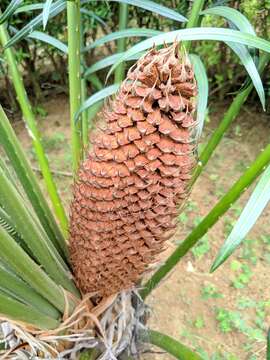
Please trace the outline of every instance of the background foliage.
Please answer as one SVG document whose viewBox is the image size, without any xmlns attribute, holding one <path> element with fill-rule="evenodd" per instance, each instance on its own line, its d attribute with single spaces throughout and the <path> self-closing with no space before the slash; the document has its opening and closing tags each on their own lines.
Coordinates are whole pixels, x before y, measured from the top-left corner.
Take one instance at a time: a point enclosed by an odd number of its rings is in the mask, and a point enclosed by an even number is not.
<svg viewBox="0 0 270 360">
<path fill-rule="evenodd" d="M 37 112 L 43 111 L 38 105 L 52 90 L 67 93 L 66 57 L 54 48 L 37 41 L 23 40 L 17 46 L 16 56 L 24 71 L 27 88 L 35 103 Z M 222 100 L 227 93 L 237 91 L 245 79 L 246 73 L 238 59 L 224 43 L 218 42 L 205 41 L 195 44 L 195 52 L 201 56 L 208 70 L 208 75 L 211 88 L 210 96 L 216 95 Z M 86 29 L 85 40 L 89 43 L 101 36 L 109 33 L 118 28 L 118 5 L 115 1 L 108 3 L 101 1 L 87 3 L 85 7 L 90 13 L 94 11 L 97 17 L 93 17 L 83 13 L 84 29 Z M 270 0 L 258 1 L 253 0 L 233 1 L 220 0 L 216 1 L 209 0 L 208 7 L 219 5 L 226 5 L 239 10 L 246 16 L 255 28 L 258 35 L 269 40 L 270 34 Z M 139 8 L 129 6 L 129 27 L 149 28 L 159 30 L 177 29 L 181 24 Z M 46 32 L 51 35 L 65 42 L 67 38 L 66 19 L 66 14 L 63 12 L 48 24 Z M 88 67 L 98 59 L 113 53 L 115 44 L 111 42 L 101 48 L 90 50 L 84 58 Z M 174 9 L 187 16 L 193 1 L 179 0 L 158 0 L 157 2 Z M 20 13 L 12 17 L 10 25 L 12 31 L 19 29 L 38 13 Z M 6 104 L 13 112 L 17 110 L 17 106 L 11 85 L 5 87 L 9 90 L 0 95 L 2 103 Z M 204 16 L 202 26 L 224 26 L 224 21 L 221 17 Z M 9 85 L 6 68 L 1 60 L 0 53 L 0 72 L 3 85 Z M 266 84 L 266 95 L 270 96 L 270 77 L 265 70 L 264 84 Z M 9 0 L 2 0 L 0 8 L 5 9 L 9 3 Z M 30 3 L 39 3 L 39 0 L 34 0 Z M 31 2 L 25 0 L 25 4 Z"/>
</svg>

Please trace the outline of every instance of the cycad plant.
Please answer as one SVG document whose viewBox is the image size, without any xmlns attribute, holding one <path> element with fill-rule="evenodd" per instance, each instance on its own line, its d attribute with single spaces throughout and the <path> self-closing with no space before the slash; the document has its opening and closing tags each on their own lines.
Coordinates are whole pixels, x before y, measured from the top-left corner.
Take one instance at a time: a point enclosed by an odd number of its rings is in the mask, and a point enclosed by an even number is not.
<svg viewBox="0 0 270 360">
<path fill-rule="evenodd" d="M 12 0 L 0 18 L 0 39 L 6 63 L 39 164 L 50 200 L 51 210 L 20 144 L 2 107 L 0 109 L 0 143 L 2 156 L 0 160 L 0 308 L 4 358 L 17 359 L 125 359 L 139 357 L 143 343 L 151 343 L 164 349 L 179 359 L 201 359 L 196 353 L 169 337 L 147 328 L 147 312 L 143 301 L 150 293 L 188 251 L 217 221 L 252 183 L 264 172 L 243 212 L 213 265 L 213 271 L 230 255 L 252 226 L 269 200 L 269 180 L 270 145 L 263 149 L 256 159 L 202 221 L 161 265 L 160 254 L 178 224 L 177 217 L 191 189 L 231 123 L 237 115 L 254 86 L 264 108 L 265 98 L 260 74 L 269 61 L 270 42 L 257 37 L 250 23 L 236 10 L 222 6 L 205 9 L 203 0 L 194 1 L 188 20 L 175 11 L 148 0 L 119 0 L 119 30 L 86 45 L 82 14 L 95 15 L 86 8 L 91 1 L 48 0 L 43 3 L 24 4 L 19 0 Z M 69 224 L 52 176 L 34 114 L 27 96 L 14 49 L 30 38 L 45 42 L 68 55 L 71 133 L 74 182 Z M 208 91 L 207 77 L 201 58 L 190 52 L 192 40 L 223 41 L 239 56 L 249 75 L 244 87 L 235 97 L 231 105 L 198 158 L 197 147 L 206 114 Z M 187 25 L 183 28 L 164 33 L 155 30 L 127 28 L 129 6 L 138 6 Z M 117 52 L 87 68 L 83 57 L 87 51 L 113 40 L 117 40 Z M 67 44 L 47 34 L 45 30 L 49 19 L 67 10 Z M 39 14 L 10 38 L 8 20 L 19 12 L 39 10 Z M 210 28 L 196 27 L 205 14 L 224 17 L 231 28 Z M 96 73 L 111 65 L 107 80 L 114 71 L 116 83 L 103 87 Z M 105 105 L 88 144 L 88 133 L 102 100 L 116 93 Z M 150 37 L 127 49 L 127 37 Z M 100 90 L 88 98 L 87 81 Z M 133 62 L 125 75 L 124 61 Z M 263 52 L 257 61 L 258 49 Z M 43 31 L 35 30 L 43 25 Z"/>
</svg>

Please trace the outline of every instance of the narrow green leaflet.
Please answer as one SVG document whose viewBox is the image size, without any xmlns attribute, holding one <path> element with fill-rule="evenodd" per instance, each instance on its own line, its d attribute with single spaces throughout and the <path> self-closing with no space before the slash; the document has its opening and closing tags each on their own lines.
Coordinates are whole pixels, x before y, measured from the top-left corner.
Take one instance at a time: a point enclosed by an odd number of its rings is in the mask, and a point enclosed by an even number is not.
<svg viewBox="0 0 270 360">
<path fill-rule="evenodd" d="M 83 52 L 85 52 L 102 45 L 108 42 L 123 38 L 136 37 L 151 37 L 156 35 L 161 34 L 161 32 L 157 30 L 141 28 L 129 28 L 131 29 L 127 29 L 119 31 L 114 32 L 107 35 L 98 39 L 87 46 L 83 49 Z"/>
<path fill-rule="evenodd" d="M 115 84 L 110 86 L 109 86 L 97 92 L 93 95 L 88 98 L 82 105 L 78 112 L 76 113 L 75 117 L 75 121 L 77 121 L 81 113 L 93 105 L 109 96 L 110 96 L 115 93 L 116 93 L 119 88 L 120 84 Z"/>
<path fill-rule="evenodd" d="M 200 13 L 203 15 L 217 15 L 225 18 L 229 21 L 233 23 L 238 29 L 243 31 L 244 32 L 249 33 L 253 35 L 256 35 L 254 28 L 246 17 L 238 11 L 236 9 L 225 6 L 216 6 L 218 7 L 213 7 L 205 10 Z"/>
<path fill-rule="evenodd" d="M 16 9 L 17 10 L 13 13 L 16 14 L 25 12 L 29 12 L 35 10 L 40 10 L 44 8 L 44 4 L 42 3 L 38 3 L 36 4 L 32 4 L 20 6 L 20 7 Z"/>
<path fill-rule="evenodd" d="M 223 28 L 200 27 L 196 28 L 177 30 L 161 34 L 145 40 L 135 45 L 125 52 L 125 55 L 114 64 L 111 68 L 109 72 L 107 77 L 112 73 L 119 64 L 135 54 L 146 50 L 154 46 L 162 45 L 164 42 L 168 43 L 172 43 L 175 41 L 179 41 L 206 40 L 212 40 L 228 42 L 233 42 L 242 44 L 260 49 L 267 52 L 270 52 L 270 42 L 268 41 L 250 34 L 245 33 L 241 33 L 240 31 Z"/>
<path fill-rule="evenodd" d="M 198 96 L 197 111 L 198 131 L 197 136 L 199 137 L 201 135 L 206 115 L 207 111 L 208 95 L 209 92 L 208 79 L 204 65 L 201 60 L 199 56 L 190 53 L 189 57 L 191 61 L 193 66 L 198 88 Z"/>
<path fill-rule="evenodd" d="M 120 53 L 117 53 L 102 59 L 99 61 L 98 61 L 89 67 L 84 73 L 84 78 L 86 78 L 90 75 L 96 72 L 114 64 L 117 61 L 123 56 L 124 52 Z M 139 59 L 143 54 L 144 53 L 138 53 L 140 54 L 135 54 L 135 55 L 127 59 L 127 61 L 130 61 Z"/>
<path fill-rule="evenodd" d="M 142 341 L 152 344 L 164 350 L 168 353 L 172 355 L 177 359 L 184 360 L 203 360 L 200 356 L 189 348 L 184 345 L 173 338 L 157 331 L 151 330 L 143 330 L 140 334 Z"/>
<path fill-rule="evenodd" d="M 59 317 L 60 313 L 46 300 L 28 285 L 13 273 L 5 268 L 1 263 L 0 265 L 0 290 L 7 292 L 11 296 L 16 299 L 34 307 L 42 313 L 47 315 L 56 319 Z"/>
<path fill-rule="evenodd" d="M 245 68 L 249 75 L 257 92 L 261 102 L 263 108 L 265 111 L 265 94 L 263 84 L 260 75 L 256 66 L 246 46 L 245 46 L 231 42 L 226 42 L 226 43 L 236 54 L 240 59 Z"/>
<path fill-rule="evenodd" d="M 56 250 L 47 237 L 45 230 L 37 223 L 35 218 L 26 205 L 24 200 L 10 181 L 0 167 L 0 202 L 2 206 L 9 215 L 12 215 L 12 220 L 16 231 L 21 234 L 26 244 L 35 256 L 39 263 L 56 282 L 71 292 L 77 295 L 77 291 L 70 277 L 70 274 Z"/>
<path fill-rule="evenodd" d="M 200 159 L 200 165 L 196 167 L 192 178 L 191 185 L 195 183 L 210 159 L 212 155 L 222 139 L 224 135 L 230 126 L 232 122 L 239 114 L 241 110 L 253 88 L 253 84 L 251 82 L 247 88 L 238 93 L 234 98 L 231 104 L 219 123 L 217 127 L 214 131 L 199 157 Z M 270 60 L 270 53 L 266 53 L 261 56 L 258 68 L 261 75 Z"/>
<path fill-rule="evenodd" d="M 46 0 L 44 5 L 43 12 L 43 29 L 45 30 L 49 17 L 50 13 L 51 6 L 53 2 L 53 0 Z"/>
<path fill-rule="evenodd" d="M 0 104 L 0 142 L 20 182 L 32 205 L 34 210 L 40 221 L 50 240 L 61 253 L 61 248 L 66 254 L 67 250 L 66 242 L 58 226 L 43 194 L 39 185 L 38 180 L 34 173 L 23 149 L 3 109 Z M 5 172 L 6 176 L 7 172 Z"/>
<path fill-rule="evenodd" d="M 8 6 L 2 15 L 0 15 L 0 24 L 2 24 L 10 18 L 14 13 L 18 7 L 19 7 L 23 0 L 12 0 L 9 4 Z"/>
<path fill-rule="evenodd" d="M 24 12 L 28 12 L 38 10 L 43 10 L 44 8 L 44 3 L 37 3 L 35 4 L 23 5 L 16 9 L 15 14 L 21 13 Z M 87 1 L 86 0 L 82 0 L 81 3 L 82 4 L 87 3 Z M 43 22 L 43 19 L 42 20 Z"/>
<path fill-rule="evenodd" d="M 13 45 L 30 34 L 32 32 L 39 26 L 43 23 L 43 12 L 37 16 L 33 19 L 10 39 L 6 45 L 5 48 L 7 48 Z M 66 6 L 66 1 L 64 0 L 59 0 L 52 4 L 50 8 L 49 19 L 54 17 L 64 10 Z"/>
<path fill-rule="evenodd" d="M 234 251 L 239 245 L 254 225 L 264 209 L 270 200 L 270 167 L 269 165 L 261 177 L 256 187 L 246 205 L 233 229 L 229 236 L 220 250 L 211 268 L 211 272 L 215 271 Z"/>
<path fill-rule="evenodd" d="M 65 298 L 63 290 L 41 269 L 41 267 L 34 262 L 5 230 L 0 225 L 0 242 L 1 250 L 0 257 L 9 267 L 13 271 L 17 274 L 30 286 L 57 308 L 60 312 L 64 312 L 66 306 L 65 302 Z"/>
<path fill-rule="evenodd" d="M 49 317 L 41 313 L 37 310 L 30 306 L 24 304 L 20 302 L 13 299 L 4 292 L 0 291 L 0 305 L 1 313 L 7 317 L 16 321 L 20 321 L 31 324 L 40 329 L 48 330 L 49 329 L 56 329 L 59 325 L 59 321 Z"/>
<path fill-rule="evenodd" d="M 265 110 L 265 95 L 263 85 L 259 74 L 257 68 L 251 55 L 246 47 L 240 44 L 235 44 L 231 42 L 227 42 L 227 45 L 238 55 L 246 69 L 252 81 L 257 92 L 261 102 L 264 110 Z M 235 9 L 229 7 L 223 6 L 218 6 L 202 11 L 201 14 L 208 15 L 217 15 L 223 17 L 229 21 L 241 31 L 256 36 L 255 30 L 251 24 L 245 16 Z"/>
<path fill-rule="evenodd" d="M 38 40 L 53 46 L 61 51 L 66 54 L 68 53 L 68 46 L 59 40 L 49 35 L 39 31 L 34 31 L 28 35 L 28 38 L 30 38 Z"/>
<path fill-rule="evenodd" d="M 187 20 L 184 16 L 178 13 L 177 12 L 155 2 L 148 0 L 109 0 L 107 1 L 125 3 L 131 5 L 142 8 L 151 12 L 156 13 L 170 19 L 175 20 L 179 22 L 186 22 Z"/>
</svg>

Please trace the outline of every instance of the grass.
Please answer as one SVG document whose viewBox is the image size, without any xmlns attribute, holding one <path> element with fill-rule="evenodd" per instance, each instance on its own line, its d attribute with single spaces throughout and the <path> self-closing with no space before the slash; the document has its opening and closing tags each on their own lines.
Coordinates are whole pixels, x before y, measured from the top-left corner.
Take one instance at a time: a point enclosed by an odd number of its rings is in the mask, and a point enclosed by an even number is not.
<svg viewBox="0 0 270 360">
<path fill-rule="evenodd" d="M 200 315 L 195 319 L 194 323 L 194 327 L 198 329 L 204 328 L 206 326 L 205 321 L 202 315 Z"/>
<path fill-rule="evenodd" d="M 237 289 L 241 289 L 248 285 L 251 279 L 252 275 L 252 271 L 249 265 L 244 263 L 242 263 L 234 259 L 231 263 L 231 269 L 235 275 L 233 276 L 232 283 L 233 287 Z"/>
<path fill-rule="evenodd" d="M 207 285 L 202 287 L 201 290 L 201 299 L 206 300 L 210 299 L 214 299 L 223 298 L 224 297 L 222 293 L 219 292 L 214 284 L 210 283 Z"/>
<path fill-rule="evenodd" d="M 58 132 L 56 131 L 49 137 L 44 137 L 43 140 L 43 145 L 47 151 L 58 150 L 64 147 L 65 147 L 65 136 L 62 132 Z"/>
<path fill-rule="evenodd" d="M 191 251 L 195 258 L 200 259 L 209 252 L 210 249 L 209 238 L 207 234 L 205 235 L 204 235 L 192 249 Z"/>
</svg>

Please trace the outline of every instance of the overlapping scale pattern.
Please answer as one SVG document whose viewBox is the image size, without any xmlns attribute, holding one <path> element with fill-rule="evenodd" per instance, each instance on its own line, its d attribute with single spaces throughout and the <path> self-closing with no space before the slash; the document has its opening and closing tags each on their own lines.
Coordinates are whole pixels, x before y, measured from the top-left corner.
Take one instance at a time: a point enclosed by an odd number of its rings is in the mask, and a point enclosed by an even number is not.
<svg viewBox="0 0 270 360">
<path fill-rule="evenodd" d="M 165 242 L 172 234 L 176 226 L 176 217 L 179 206 L 187 196 L 189 182 L 196 160 L 196 122 L 194 118 L 196 87 L 193 70 L 186 56 L 179 54 L 177 43 L 170 47 L 165 47 L 160 50 L 152 49 L 131 68 L 115 99 L 103 109 L 105 128 L 94 134 L 92 139 L 93 145 L 87 160 L 82 163 L 74 189 L 74 199 L 71 205 L 70 238 L 70 249 L 72 265 L 77 283 L 82 292 L 94 292 L 101 297 L 129 288 L 136 284 L 149 265 L 157 260 L 157 256 L 164 248 Z"/>
</svg>

